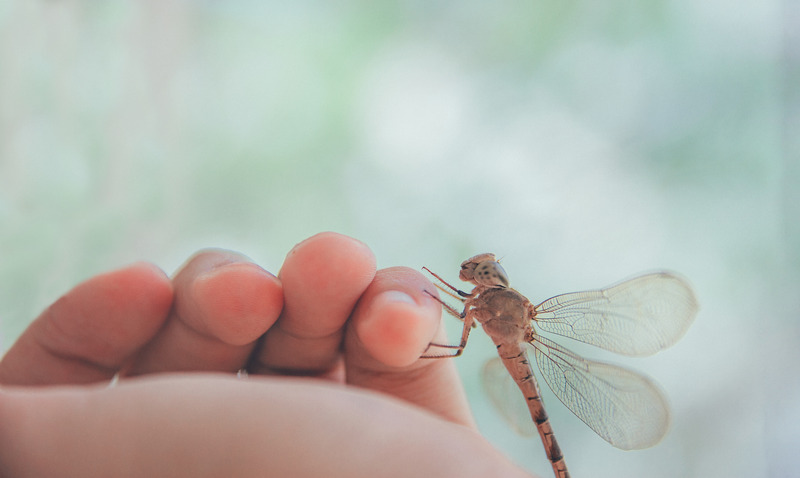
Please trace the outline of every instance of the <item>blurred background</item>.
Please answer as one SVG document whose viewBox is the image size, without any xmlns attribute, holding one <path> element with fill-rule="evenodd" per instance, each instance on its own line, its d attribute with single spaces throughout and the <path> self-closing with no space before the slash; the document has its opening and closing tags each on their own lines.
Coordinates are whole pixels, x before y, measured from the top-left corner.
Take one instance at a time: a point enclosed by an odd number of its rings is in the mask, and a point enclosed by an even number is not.
<svg viewBox="0 0 800 478">
<path fill-rule="evenodd" d="M 800 16 L 793 2 L 708 0 L 484 2 L 340 2 L 182 1 L 4 0 L 0 2 L 0 350 L 4 350 L 42 309 L 80 280 L 136 260 L 154 261 L 171 274 L 195 250 L 211 246 L 240 250 L 274 273 L 293 244 L 315 233 L 330 229 L 363 240 L 375 251 L 380 266 L 426 266 L 455 282 L 461 260 L 488 250 L 503 258 L 513 285 L 536 303 L 559 293 L 603 286 L 642 271 L 664 268 L 680 271 L 695 287 L 702 308 L 695 324 L 677 346 L 648 359 L 616 359 L 587 348 L 575 347 L 593 358 L 610 359 L 653 375 L 671 397 L 673 428 L 661 444 L 645 451 L 622 452 L 607 445 L 545 390 L 544 399 L 574 477 L 800 477 L 795 455 L 800 445 L 800 197 Z M 519 438 L 491 408 L 478 383 L 481 364 L 495 352 L 488 339 L 475 332 L 464 356 L 457 360 L 483 433 L 517 463 L 546 477 L 552 474 L 538 438 Z"/>
</svg>

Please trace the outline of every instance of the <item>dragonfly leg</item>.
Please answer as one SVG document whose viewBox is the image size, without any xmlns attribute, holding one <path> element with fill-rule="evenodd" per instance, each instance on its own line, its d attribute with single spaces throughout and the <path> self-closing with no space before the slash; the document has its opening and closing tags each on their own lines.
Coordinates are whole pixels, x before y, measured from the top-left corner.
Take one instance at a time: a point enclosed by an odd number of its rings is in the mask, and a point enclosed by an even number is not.
<svg viewBox="0 0 800 478">
<path fill-rule="evenodd" d="M 425 353 L 418 358 L 423 359 L 428 359 L 451 358 L 460 356 L 463 352 L 463 347 L 459 345 L 441 344 L 434 343 L 430 343 L 427 348 Z M 438 347 L 442 348 L 455 349 L 455 353 L 444 354 L 446 353 L 438 354 L 428 354 L 427 351 L 432 347 Z"/>
<path fill-rule="evenodd" d="M 426 267 L 422 268 L 438 280 L 444 285 L 457 294 L 461 297 L 465 297 L 468 298 L 473 296 L 473 294 L 468 293 L 458 289 L 454 286 L 450 284 L 443 279 L 437 274 L 432 271 Z"/>
<path fill-rule="evenodd" d="M 437 289 L 451 297 L 462 302 L 463 303 L 466 299 L 463 298 L 455 294 L 454 293 L 438 284 L 434 284 Z"/>
<path fill-rule="evenodd" d="M 427 294 L 440 303 L 445 310 L 450 314 L 460 320 L 463 321 L 466 314 L 466 310 L 459 312 L 454 308 L 442 300 L 437 296 L 427 290 L 422 291 Z"/>
<path fill-rule="evenodd" d="M 464 322 L 464 326 L 460 343 L 457 345 L 430 343 L 427 347 L 426 352 L 432 347 L 436 347 L 455 350 L 455 353 L 445 354 L 424 354 L 419 358 L 443 358 L 456 357 L 461 355 L 466 345 L 470 331 L 475 325 L 472 316 L 467 313 L 467 309 L 460 313 L 450 305 L 444 302 L 436 296 L 426 290 L 425 292 L 438 301 L 447 312 Z"/>
</svg>

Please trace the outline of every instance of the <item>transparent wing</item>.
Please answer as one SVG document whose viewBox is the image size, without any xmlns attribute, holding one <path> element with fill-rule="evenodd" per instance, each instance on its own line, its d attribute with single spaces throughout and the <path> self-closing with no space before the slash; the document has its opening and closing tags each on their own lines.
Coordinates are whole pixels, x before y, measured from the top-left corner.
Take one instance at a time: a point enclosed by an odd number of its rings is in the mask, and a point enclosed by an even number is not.
<svg viewBox="0 0 800 478">
<path fill-rule="evenodd" d="M 487 394 L 495 408 L 512 428 L 518 433 L 524 436 L 532 436 L 536 434 L 537 430 L 520 390 L 510 374 L 499 357 L 489 360 L 484 366 L 482 372 L 482 383 Z"/>
<path fill-rule="evenodd" d="M 560 401 L 599 435 L 615 447 L 625 450 L 640 449 L 655 445 L 665 434 L 669 425 L 669 412 L 666 399 L 655 383 L 646 377 L 633 371 L 613 365 L 584 359 L 541 336 L 536 336 L 530 344 L 538 366 L 546 382 Z"/>
<path fill-rule="evenodd" d="M 672 273 L 661 272 L 640 276 L 600 290 L 564 294 L 549 299 L 536 306 L 534 320 L 541 330 L 557 334 L 621 354 L 633 356 L 646 356 L 668 347 L 680 339 L 694 320 L 698 307 L 694 293 L 685 281 Z"/>
</svg>

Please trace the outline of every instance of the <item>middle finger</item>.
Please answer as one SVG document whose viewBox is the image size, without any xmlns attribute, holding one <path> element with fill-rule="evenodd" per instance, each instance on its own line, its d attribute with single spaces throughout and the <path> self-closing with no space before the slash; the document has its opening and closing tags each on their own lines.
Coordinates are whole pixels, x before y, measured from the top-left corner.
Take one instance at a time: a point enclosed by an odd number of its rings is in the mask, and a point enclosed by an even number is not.
<svg viewBox="0 0 800 478">
<path fill-rule="evenodd" d="M 281 269 L 280 278 L 284 288 L 285 306 L 280 319 L 267 333 L 248 367 L 249 371 L 255 373 L 280 373 L 296 375 L 335 376 L 339 368 L 344 326 L 360 296 L 374 278 L 376 269 L 375 257 L 367 246 L 359 241 L 337 233 L 326 232 L 318 234 L 298 244 L 288 255 Z"/>
</svg>

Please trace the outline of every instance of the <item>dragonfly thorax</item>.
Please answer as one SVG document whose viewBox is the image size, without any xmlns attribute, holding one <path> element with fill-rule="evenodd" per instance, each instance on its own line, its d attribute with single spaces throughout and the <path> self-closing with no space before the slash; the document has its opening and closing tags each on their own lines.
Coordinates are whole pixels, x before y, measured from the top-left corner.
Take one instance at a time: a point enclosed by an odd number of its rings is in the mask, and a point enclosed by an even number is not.
<svg viewBox="0 0 800 478">
<path fill-rule="evenodd" d="M 511 288 L 496 287 L 483 290 L 477 298 L 470 303 L 472 316 L 482 325 L 484 330 L 496 344 L 505 343 L 511 343 L 515 344 L 523 341 L 530 328 L 531 320 L 529 302 L 523 295 Z"/>
</svg>

